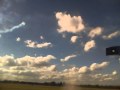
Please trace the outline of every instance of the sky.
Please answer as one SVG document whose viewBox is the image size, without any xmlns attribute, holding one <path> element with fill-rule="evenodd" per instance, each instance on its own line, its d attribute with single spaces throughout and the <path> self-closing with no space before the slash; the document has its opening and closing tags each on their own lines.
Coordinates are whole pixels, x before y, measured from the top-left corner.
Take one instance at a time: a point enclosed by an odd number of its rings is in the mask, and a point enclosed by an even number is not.
<svg viewBox="0 0 120 90">
<path fill-rule="evenodd" d="M 58 0 L 0 0 L 0 80 L 15 80 L 19 81 L 40 82 L 49 82 L 53 81 L 58 82 L 63 82 L 77 84 L 89 84 L 112 85 L 120 85 L 120 63 L 119 56 L 106 56 L 105 48 L 113 46 L 120 46 L 120 17 L 119 19 L 120 14 L 119 9 L 120 11 L 120 1 L 118 0 Z"/>
</svg>

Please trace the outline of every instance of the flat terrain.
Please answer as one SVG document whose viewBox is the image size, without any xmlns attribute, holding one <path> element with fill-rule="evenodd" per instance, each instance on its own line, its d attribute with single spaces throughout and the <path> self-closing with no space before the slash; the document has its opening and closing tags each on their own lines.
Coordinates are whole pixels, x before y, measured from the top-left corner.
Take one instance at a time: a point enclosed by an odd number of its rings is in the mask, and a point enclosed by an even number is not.
<svg viewBox="0 0 120 90">
<path fill-rule="evenodd" d="M 74 87 L 70 86 L 68 87 L 64 87 L 50 86 L 45 86 L 37 85 L 33 85 L 19 84 L 12 84 L 4 83 L 0 83 L 0 90 L 120 90 L 120 89 L 103 89 L 99 88 L 101 89 L 97 88 L 88 88 Z"/>
</svg>

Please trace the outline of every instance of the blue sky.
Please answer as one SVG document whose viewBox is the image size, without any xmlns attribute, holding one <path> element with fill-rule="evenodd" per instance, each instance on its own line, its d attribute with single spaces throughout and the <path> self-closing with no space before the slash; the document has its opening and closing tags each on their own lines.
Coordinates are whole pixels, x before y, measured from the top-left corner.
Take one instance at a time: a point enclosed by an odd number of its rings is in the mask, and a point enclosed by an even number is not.
<svg viewBox="0 0 120 90">
<path fill-rule="evenodd" d="M 75 1 L 71 0 L 67 1 L 63 0 L 32 0 L 1 0 L 0 3 L 0 62 L 1 80 L 8 79 L 8 76 L 4 76 L 5 74 L 12 75 L 10 78 L 13 80 L 34 81 L 36 82 L 53 81 L 65 81 L 65 82 L 70 80 L 71 83 L 90 84 L 101 84 L 120 85 L 119 81 L 120 79 L 120 71 L 119 73 L 120 66 L 119 62 L 118 57 L 111 56 L 109 57 L 105 55 L 105 48 L 112 46 L 120 45 L 120 39 L 119 41 L 120 33 L 120 17 L 119 19 L 120 14 L 119 10 L 120 6 L 119 7 L 120 1 L 118 0 L 81 0 Z M 49 76 L 47 76 L 49 72 L 53 73 Z M 37 78 L 30 78 L 34 75 Z M 68 79 L 67 74 L 70 74 Z"/>
</svg>

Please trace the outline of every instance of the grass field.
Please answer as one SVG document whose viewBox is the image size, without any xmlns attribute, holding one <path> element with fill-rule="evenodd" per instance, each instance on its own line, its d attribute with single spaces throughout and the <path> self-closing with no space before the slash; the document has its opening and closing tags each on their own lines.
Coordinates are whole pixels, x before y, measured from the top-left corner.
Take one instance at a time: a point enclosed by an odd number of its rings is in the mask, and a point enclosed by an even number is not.
<svg viewBox="0 0 120 90">
<path fill-rule="evenodd" d="M 19 84 L 8 84 L 0 83 L 0 90 L 120 90 L 120 89 L 106 89 L 92 88 L 86 88 L 74 87 L 68 86 L 70 87 L 63 87 L 51 86 L 47 86 L 33 85 Z"/>
</svg>

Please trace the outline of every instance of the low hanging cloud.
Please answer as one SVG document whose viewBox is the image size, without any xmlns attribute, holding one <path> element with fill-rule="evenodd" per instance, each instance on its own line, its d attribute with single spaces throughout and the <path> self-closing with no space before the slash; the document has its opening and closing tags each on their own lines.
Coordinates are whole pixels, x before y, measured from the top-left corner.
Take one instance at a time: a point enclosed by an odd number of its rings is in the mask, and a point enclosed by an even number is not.
<svg viewBox="0 0 120 90">
<path fill-rule="evenodd" d="M 120 36 L 120 31 L 116 31 L 108 35 L 104 35 L 103 38 L 103 39 L 107 40 Z"/>
<path fill-rule="evenodd" d="M 90 67 L 86 66 L 83 66 L 79 68 L 74 67 L 71 69 L 68 70 L 70 71 L 76 71 L 82 74 L 89 73 L 99 70 L 101 70 L 107 67 L 107 65 L 108 67 L 110 63 L 108 62 L 103 62 L 101 63 L 94 63 L 89 66 Z M 116 72 L 113 72 L 113 74 L 116 74 Z"/>
<path fill-rule="evenodd" d="M 44 66 L 48 65 L 48 63 L 52 60 L 56 59 L 57 58 L 52 55 L 48 55 L 46 56 L 41 56 L 37 57 L 25 56 L 21 58 L 17 58 L 18 63 L 17 61 L 17 63 L 20 65 L 25 66 L 32 66 L 37 67 L 38 65 L 38 67 L 42 66 L 46 65 Z"/>
<path fill-rule="evenodd" d="M 24 41 L 26 45 L 26 47 L 35 48 L 45 48 L 52 47 L 53 46 L 51 42 L 45 42 L 41 43 L 35 42 L 31 40 L 27 40 L 25 41 Z"/>
<path fill-rule="evenodd" d="M 101 27 L 97 27 L 93 29 L 89 32 L 88 36 L 92 38 L 95 38 L 93 37 L 97 36 L 101 35 L 103 31 Z"/>
<path fill-rule="evenodd" d="M 12 66 L 16 65 L 16 62 L 15 64 L 16 60 L 15 61 L 13 56 L 6 55 L 4 56 L 0 56 L 0 66 Z"/>
<path fill-rule="evenodd" d="M 53 81 L 58 82 L 66 82 L 74 84 L 93 84 L 110 85 L 112 84 L 113 86 L 113 82 L 115 82 L 114 84 L 116 85 L 120 83 L 116 81 L 119 81 L 119 73 L 115 70 L 111 72 L 113 73 L 107 74 L 109 73 L 105 74 L 99 72 L 103 69 L 105 69 L 109 66 L 109 62 L 95 63 L 93 63 L 89 66 L 74 67 L 65 69 L 63 70 L 58 71 L 56 65 L 50 63 L 50 61 L 56 59 L 56 57 L 52 55 L 40 56 L 39 57 L 25 56 L 20 58 L 16 58 L 13 56 L 6 55 L 4 56 L 0 56 L 0 73 L 1 75 L 0 80 L 15 80 L 22 81 L 39 82 L 49 82 Z M 49 73 L 51 74 L 48 74 Z"/>
<path fill-rule="evenodd" d="M 56 65 L 50 63 L 50 61 L 56 59 L 56 57 L 52 55 L 41 56 L 35 57 L 30 56 L 26 56 L 19 58 L 15 58 L 14 56 L 6 55 L 4 56 L 0 56 L 0 73 L 1 75 L 0 80 L 17 80 L 15 79 L 22 81 L 34 81 L 32 82 L 36 81 L 35 82 L 39 81 L 37 82 L 42 81 L 39 79 L 43 77 L 44 75 L 45 77 L 46 78 L 42 80 L 44 81 L 45 80 L 48 80 L 47 77 L 48 79 L 47 73 L 50 73 L 51 71 L 51 78 L 54 73 L 55 73 L 56 69 Z M 51 79 L 52 81 L 52 78 Z"/>
<path fill-rule="evenodd" d="M 87 52 L 96 46 L 96 44 L 94 40 L 89 40 L 91 41 L 86 42 L 84 46 L 84 51 Z"/>
<path fill-rule="evenodd" d="M 88 73 L 89 72 L 89 68 L 86 66 L 84 66 L 78 69 L 80 70 L 77 72 L 82 73 Z"/>
<path fill-rule="evenodd" d="M 101 64 L 95 63 L 91 64 L 90 69 L 92 71 L 99 69 L 103 69 L 109 65 L 109 62 L 102 62 Z"/>
<path fill-rule="evenodd" d="M 95 74 L 93 75 L 92 73 L 92 78 L 98 80 L 100 85 L 105 85 L 103 84 L 108 85 L 119 85 L 119 77 L 116 75 L 118 75 L 117 71 L 113 71 L 113 72 L 109 74 L 105 74 L 99 73 L 100 74 Z M 115 72 L 116 72 L 116 74 L 112 74 Z"/>
<path fill-rule="evenodd" d="M 116 85 L 118 84 L 119 86 L 119 82 L 117 82 L 120 79 L 118 75 L 118 73 L 115 69 L 112 73 L 108 74 L 102 73 L 101 74 L 99 70 L 106 69 L 107 66 L 108 68 L 109 64 L 109 62 L 103 62 L 101 63 L 95 63 L 97 64 L 99 68 L 95 68 L 94 70 L 91 70 L 91 67 L 94 63 L 89 66 L 76 67 L 68 68 L 70 69 L 66 69 L 61 73 L 64 75 L 66 82 L 74 84 L 79 84 L 77 83 L 82 84 L 88 84 L 86 85 L 91 84 L 107 85 L 113 85 L 113 83 L 114 82 L 116 81 L 116 83 L 114 83 Z M 108 64 L 104 64 L 107 63 L 108 63 Z"/>
<path fill-rule="evenodd" d="M 0 34 L 11 32 L 13 32 L 13 31 L 22 27 L 26 25 L 26 23 L 24 21 L 22 22 L 21 23 L 17 25 L 12 27 L 13 28 L 7 29 L 0 30 Z"/>
<path fill-rule="evenodd" d="M 72 36 L 71 38 L 71 42 L 73 43 L 77 43 L 76 42 L 78 38 L 78 36 Z"/>
<path fill-rule="evenodd" d="M 42 66 L 46 65 L 44 66 L 48 65 L 48 63 L 52 60 L 56 59 L 56 57 L 52 55 L 43 56 L 35 57 L 30 56 L 26 56 L 19 58 L 14 58 L 14 56 L 6 55 L 4 56 L 0 56 L 0 66 L 34 66 L 35 67 L 40 66 L 38 67 Z"/>
<path fill-rule="evenodd" d="M 72 72 L 77 72 L 81 74 L 88 74 L 95 71 L 99 70 L 104 69 L 108 66 L 109 66 L 110 63 L 108 62 L 104 62 L 100 63 L 94 63 L 89 66 L 83 66 L 79 68 L 77 67 L 73 67 L 69 69 L 65 69 L 64 71 L 72 71 L 70 72 L 74 71 Z M 117 74 L 117 72 L 113 72 L 112 74 Z"/>
<path fill-rule="evenodd" d="M 68 14 L 61 12 L 57 12 L 56 14 L 56 18 L 58 21 L 58 25 L 59 27 L 58 32 L 61 33 L 67 32 L 70 33 L 76 33 L 80 32 L 84 30 L 85 26 L 83 23 L 82 17 L 80 16 L 72 16 L 69 14 Z"/>
<path fill-rule="evenodd" d="M 73 54 L 68 56 L 67 55 L 64 59 L 60 59 L 61 62 L 65 62 L 69 61 L 69 60 L 74 58 L 78 56 Z"/>
</svg>

